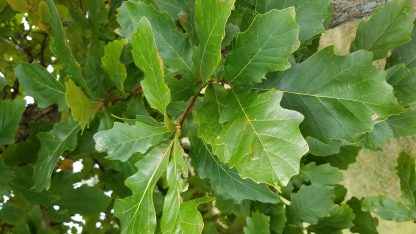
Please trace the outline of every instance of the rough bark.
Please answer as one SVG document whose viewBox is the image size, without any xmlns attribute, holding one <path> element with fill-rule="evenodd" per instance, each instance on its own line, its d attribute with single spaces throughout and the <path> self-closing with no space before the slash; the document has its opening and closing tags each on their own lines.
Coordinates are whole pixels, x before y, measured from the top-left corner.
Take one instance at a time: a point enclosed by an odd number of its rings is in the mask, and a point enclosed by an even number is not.
<svg viewBox="0 0 416 234">
<path fill-rule="evenodd" d="M 388 0 L 333 0 L 332 5 L 333 15 L 333 19 L 331 23 L 331 27 L 333 27 L 349 20 L 357 18 L 362 18 L 367 16 L 371 14 L 374 9 L 378 6 L 384 4 L 388 2 Z"/>
</svg>

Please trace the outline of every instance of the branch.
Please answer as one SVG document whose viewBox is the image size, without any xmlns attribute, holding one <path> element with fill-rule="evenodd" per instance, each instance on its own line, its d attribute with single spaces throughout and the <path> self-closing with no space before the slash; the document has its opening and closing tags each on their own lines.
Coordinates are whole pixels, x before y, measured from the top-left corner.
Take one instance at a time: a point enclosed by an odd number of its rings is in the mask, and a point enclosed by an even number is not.
<svg viewBox="0 0 416 234">
<path fill-rule="evenodd" d="M 183 123 L 185 120 L 188 114 L 192 109 L 196 100 L 196 99 L 199 95 L 202 89 L 206 87 L 209 83 L 204 83 L 206 84 L 203 84 L 195 95 L 191 97 L 188 103 L 183 112 L 178 118 L 178 128 L 181 128 Z"/>
</svg>

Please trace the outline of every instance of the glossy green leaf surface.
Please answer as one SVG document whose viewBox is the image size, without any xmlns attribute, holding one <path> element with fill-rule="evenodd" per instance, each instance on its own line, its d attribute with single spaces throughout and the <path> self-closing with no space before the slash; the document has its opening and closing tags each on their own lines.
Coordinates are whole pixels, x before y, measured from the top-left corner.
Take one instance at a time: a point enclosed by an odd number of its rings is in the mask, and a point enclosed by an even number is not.
<svg viewBox="0 0 416 234">
<path fill-rule="evenodd" d="M 305 121 L 301 125 L 302 132 L 307 136 L 311 136 L 324 142 L 334 139 L 353 141 L 362 133 L 370 131 L 378 119 L 384 119 L 393 114 L 401 112 L 402 110 L 392 92 L 392 87 L 387 84 L 384 73 L 371 66 L 372 56 L 370 52 L 360 51 L 344 56 L 335 56 L 331 48 L 327 48 L 314 55 L 304 62 L 296 66 L 285 74 L 277 83 L 276 88 L 284 92 L 283 107 L 298 111 L 305 116 Z"/>
<path fill-rule="evenodd" d="M 154 145 L 157 145 L 168 137 L 171 133 L 162 124 L 151 124 L 137 121 L 135 125 L 130 125 L 126 123 L 115 122 L 113 128 L 111 129 L 99 132 L 94 135 L 95 145 L 96 150 L 100 152 L 107 152 L 109 159 L 124 161 L 128 160 L 136 152 L 144 154 L 148 149 Z"/>
<path fill-rule="evenodd" d="M 0 135 L 0 145 L 9 144 L 13 143 L 15 139 L 15 136 L 18 130 L 20 120 L 25 109 L 25 102 L 20 100 L 15 100 L 11 101 L 5 100 L 7 101 L 0 101 L 0 130 L 1 128 Z"/>
<path fill-rule="evenodd" d="M 67 105 L 71 110 L 71 113 L 73 117 L 79 124 L 82 130 L 89 126 L 89 122 L 94 119 L 95 115 L 98 110 L 98 104 L 87 97 L 82 90 L 82 89 L 77 86 L 72 80 L 68 80 L 65 84 L 66 86 L 65 97 Z"/>
<path fill-rule="evenodd" d="M 156 229 L 156 214 L 153 202 L 153 194 L 154 188 L 157 182 L 166 169 L 168 164 L 173 142 L 163 143 L 155 147 L 142 159 L 136 163 L 137 172 L 125 181 L 126 186 L 132 191 L 132 195 L 130 196 L 116 201 L 114 206 L 115 216 L 120 219 L 122 227 L 122 232 L 127 234 L 154 233 Z"/>
<path fill-rule="evenodd" d="M 137 30 L 132 36 L 132 54 L 136 65 L 144 72 L 145 76 L 141 84 L 143 88 L 144 95 L 152 108 L 156 109 L 163 114 L 165 114 L 167 105 L 170 103 L 171 98 L 170 91 L 164 81 L 164 73 L 163 62 L 158 53 L 151 25 L 147 18 L 142 18 L 139 22 Z"/>
<path fill-rule="evenodd" d="M 200 0 L 195 0 L 195 26 L 199 41 L 198 47 L 193 51 L 193 57 L 195 72 L 199 78 L 206 81 L 210 79 L 221 58 L 221 43 L 225 35 L 225 28 L 227 20 L 231 13 L 235 0 L 214 0 L 210 1 Z"/>
<path fill-rule="evenodd" d="M 49 189 L 50 185 L 51 176 L 55 168 L 60 156 L 66 151 L 70 151 L 75 149 L 77 142 L 77 138 L 80 128 L 78 124 L 72 119 L 69 119 L 65 122 L 55 124 L 53 129 L 48 132 L 42 132 L 38 134 L 38 138 L 40 142 L 41 147 L 38 153 L 38 157 L 34 167 L 33 185 L 34 189 L 39 191 L 45 189 Z"/>
<path fill-rule="evenodd" d="M 407 42 L 411 39 L 411 35 L 413 27 L 413 1 L 409 0 L 395 0 L 377 9 L 368 20 L 360 23 L 357 30 L 355 39 L 351 45 L 351 51 L 355 51 L 363 49 L 374 52 L 374 59 L 380 59 L 386 57 L 389 50 Z"/>
<path fill-rule="evenodd" d="M 291 68 L 287 58 L 299 47 L 300 43 L 298 42 L 299 28 L 295 20 L 295 11 L 293 7 L 282 10 L 272 10 L 265 14 L 261 14 L 257 15 L 250 26 L 245 32 L 238 34 L 233 50 L 227 57 L 225 69 L 224 78 L 232 84 L 243 83 L 260 82 L 264 77 L 267 72 L 277 71 L 281 71 Z"/>
<path fill-rule="evenodd" d="M 226 199 L 232 199 L 240 202 L 245 199 L 252 200 L 256 200 L 265 203 L 277 203 L 277 196 L 267 188 L 267 186 L 258 184 L 249 179 L 243 179 L 239 176 L 237 171 L 218 161 L 215 155 L 213 155 L 211 148 L 202 141 L 196 141 L 192 141 L 194 145 L 192 148 L 192 155 L 195 155 L 194 160 L 195 167 L 199 176 L 203 179 L 209 179 L 212 187 L 216 193 Z"/>
<path fill-rule="evenodd" d="M 122 51 L 124 47 L 128 41 L 124 39 L 120 40 L 116 40 L 111 42 L 106 45 L 104 55 L 101 59 L 102 64 L 103 68 L 107 73 L 112 82 L 113 82 L 118 90 L 124 91 L 124 82 L 127 76 L 125 65 L 120 62 L 120 58 Z"/>
<path fill-rule="evenodd" d="M 291 177 L 298 173 L 300 157 L 307 152 L 308 148 L 306 142 L 302 137 L 299 131 L 298 126 L 303 118 L 299 113 L 283 109 L 279 106 L 282 94 L 274 90 L 264 93 L 258 94 L 240 90 L 234 90 L 230 89 L 225 99 L 221 100 L 218 105 L 223 106 L 218 120 L 221 126 L 221 130 L 218 135 L 216 141 L 212 143 L 214 152 L 222 162 L 228 163 L 231 167 L 235 167 L 239 173 L 243 178 L 247 177 L 257 182 L 267 183 L 271 185 L 275 185 L 279 183 L 286 184 Z M 217 113 L 218 110 L 204 109 L 201 114 L 205 111 L 211 113 Z M 205 123 L 200 121 L 200 128 L 205 128 Z M 260 167 L 263 173 L 257 173 Z M 207 99 L 208 102 L 213 99 Z M 209 140 L 214 137 L 208 137 Z"/>
<path fill-rule="evenodd" d="M 25 93 L 30 96 L 34 97 L 38 106 L 42 108 L 48 107 L 49 105 L 56 104 L 58 105 L 60 110 L 66 109 L 65 94 L 65 87 L 59 82 L 43 67 L 37 64 L 21 64 L 15 68 L 15 72 L 16 76 L 25 89 Z"/>
<path fill-rule="evenodd" d="M 251 216 L 246 218 L 246 225 L 244 228 L 244 234 L 257 234 L 261 233 L 262 234 L 266 234 L 270 233 L 270 217 L 267 216 L 261 213 L 256 212 L 251 215 Z"/>
<path fill-rule="evenodd" d="M 131 1 L 125 1 L 118 11 L 118 20 L 121 26 L 121 30 L 127 38 L 131 38 L 131 36 L 137 29 L 140 19 L 144 17 L 148 18 L 151 23 L 158 50 L 168 71 L 175 72 L 182 70 L 188 72 L 192 72 L 191 48 L 187 36 L 179 32 L 175 24 L 166 12 L 160 13 L 152 6 L 140 1 L 135 2 Z"/>
</svg>

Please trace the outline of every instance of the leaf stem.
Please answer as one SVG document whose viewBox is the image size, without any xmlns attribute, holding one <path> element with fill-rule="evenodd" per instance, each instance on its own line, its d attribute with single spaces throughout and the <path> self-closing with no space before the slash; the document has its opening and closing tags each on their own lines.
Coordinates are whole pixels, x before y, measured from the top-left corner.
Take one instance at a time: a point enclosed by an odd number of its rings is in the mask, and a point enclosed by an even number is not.
<svg viewBox="0 0 416 234">
<path fill-rule="evenodd" d="M 188 114 L 192 109 L 196 100 L 200 93 L 210 82 L 203 84 L 195 95 L 191 97 L 188 103 L 183 112 L 178 118 L 178 128 L 181 128 L 183 123 L 185 120 Z"/>
</svg>

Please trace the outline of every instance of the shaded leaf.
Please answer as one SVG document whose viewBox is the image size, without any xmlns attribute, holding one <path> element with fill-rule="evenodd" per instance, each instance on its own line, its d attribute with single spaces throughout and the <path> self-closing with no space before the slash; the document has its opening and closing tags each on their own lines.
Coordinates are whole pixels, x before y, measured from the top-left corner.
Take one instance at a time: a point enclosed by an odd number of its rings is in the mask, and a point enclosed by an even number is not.
<svg viewBox="0 0 416 234">
<path fill-rule="evenodd" d="M 80 130 L 79 126 L 73 119 L 69 119 L 65 122 L 55 124 L 53 129 L 48 132 L 42 132 L 38 134 L 38 138 L 40 142 L 41 147 L 38 153 L 38 157 L 34 167 L 33 177 L 34 183 L 33 188 L 39 191 L 45 189 L 49 189 L 51 177 L 60 156 L 66 151 L 70 151 L 74 150 L 77 144 L 77 136 Z"/>
<path fill-rule="evenodd" d="M 149 148 L 158 144 L 167 138 L 171 133 L 162 124 L 138 122 L 134 125 L 131 125 L 124 123 L 115 122 L 112 129 L 98 132 L 93 136 L 96 143 L 95 147 L 98 152 L 108 152 L 108 158 L 114 160 L 127 161 L 134 153 L 138 152 L 144 154 Z"/>
<path fill-rule="evenodd" d="M 393 132 L 387 121 L 383 121 L 378 123 L 377 123 L 372 131 L 367 133 L 361 138 L 361 142 L 364 146 L 373 150 L 382 150 L 383 145 L 384 145 L 387 140 L 393 137 Z"/>
<path fill-rule="evenodd" d="M 149 20 L 147 18 L 143 18 L 139 21 L 137 31 L 132 34 L 132 54 L 136 65 L 143 71 L 145 75 L 144 79 L 141 83 L 144 95 L 152 108 L 156 109 L 163 114 L 166 114 L 166 108 L 170 102 L 171 99 L 170 90 L 164 81 L 164 77 L 163 62 L 159 56 L 152 30 Z"/>
<path fill-rule="evenodd" d="M 269 234 L 270 232 L 270 217 L 258 212 L 254 212 L 251 216 L 246 218 L 246 225 L 244 228 L 244 234 Z"/>
<path fill-rule="evenodd" d="M 355 215 L 352 209 L 348 205 L 342 204 L 344 205 L 333 207 L 331 211 L 329 216 L 320 218 L 317 224 L 309 226 L 307 229 L 315 233 L 329 234 L 334 233 L 341 233 L 340 231 L 344 229 L 348 229 L 354 225 L 353 222 Z"/>
<path fill-rule="evenodd" d="M 104 51 L 104 55 L 101 59 L 103 68 L 107 73 L 112 81 L 115 85 L 118 90 L 124 91 L 124 81 L 126 80 L 127 76 L 125 65 L 120 62 L 120 58 L 122 51 L 124 47 L 129 41 L 122 39 L 120 40 L 115 40 L 108 43 L 105 47 Z"/>
<path fill-rule="evenodd" d="M 398 163 L 396 167 L 396 172 L 400 180 L 401 195 L 403 203 L 410 208 L 415 211 L 416 211 L 416 170 L 414 158 L 408 154 L 402 151 L 398 159 Z"/>
<path fill-rule="evenodd" d="M 377 70 L 372 64 L 372 54 L 363 50 L 344 56 L 334 56 L 331 46 L 317 53 L 302 63 L 295 66 L 285 74 L 277 83 L 277 88 L 285 93 L 282 103 L 283 107 L 298 111 L 306 117 L 300 126 L 305 136 L 311 136 L 325 143 L 333 139 L 345 140 L 353 142 L 363 133 L 371 131 L 377 120 L 386 118 L 390 115 L 398 113 L 402 110 L 392 92 L 392 88 L 385 80 L 385 73 Z"/>
<path fill-rule="evenodd" d="M 317 224 L 319 218 L 324 217 L 329 215 L 331 210 L 334 205 L 333 199 L 334 195 L 333 190 L 325 186 L 316 184 L 313 184 L 308 186 L 303 185 L 297 193 L 291 194 L 291 202 L 288 208 L 287 213 L 289 220 L 296 222 L 294 223 L 307 222 L 313 224 Z"/>
<path fill-rule="evenodd" d="M 340 170 L 327 164 L 317 165 L 314 163 L 309 163 L 301 168 L 301 174 L 307 176 L 312 184 L 329 185 L 335 185 L 340 183 L 343 179 L 343 175 Z"/>
<path fill-rule="evenodd" d="M 239 202 L 245 199 L 252 200 L 256 200 L 265 203 L 277 203 L 277 196 L 264 185 L 258 184 L 249 179 L 242 179 L 235 170 L 229 168 L 225 165 L 219 162 L 217 158 L 213 154 L 209 146 L 202 141 L 196 139 L 192 141 L 191 155 L 199 177 L 203 179 L 209 179 L 211 186 L 216 193 L 226 199 L 233 199 Z"/>
<path fill-rule="evenodd" d="M 362 211 L 361 206 L 361 202 L 357 198 L 353 197 L 346 203 L 353 209 L 355 215 L 355 219 L 353 220 L 354 226 L 350 228 L 351 231 L 355 233 L 366 234 L 378 234 L 377 228 L 378 224 L 378 222 L 377 218 L 372 217 L 370 213 Z"/>
<path fill-rule="evenodd" d="M 198 46 L 193 53 L 193 59 L 195 67 L 195 70 L 200 79 L 207 81 L 211 79 L 211 76 L 221 59 L 221 43 L 225 35 L 225 28 L 227 20 L 231 13 L 235 0 L 213 0 L 209 1 L 203 0 L 195 0 L 195 26 L 197 34 L 198 34 L 199 42 Z"/>
<path fill-rule="evenodd" d="M 408 221 L 413 220 L 414 216 L 411 210 L 401 203 L 390 198 L 382 196 L 376 196 L 372 197 L 365 197 L 362 203 L 362 211 L 370 211 L 374 213 L 385 220 L 389 220 L 399 222 Z"/>
<path fill-rule="evenodd" d="M 416 102 L 416 68 L 408 69 L 405 65 L 401 64 L 393 67 L 387 70 L 387 82 L 393 86 L 393 91 L 398 100 L 401 105 L 405 106 L 413 104 Z"/>
<path fill-rule="evenodd" d="M 15 136 L 17 132 L 22 115 L 25 110 L 25 102 L 22 100 L 1 100 L 0 103 L 0 145 L 10 144 L 15 141 Z"/>
<path fill-rule="evenodd" d="M 407 43 L 393 49 L 390 57 L 387 58 L 387 64 L 391 66 L 402 63 L 409 67 L 415 67 L 416 65 L 416 53 L 413 52 L 416 51 L 416 27 L 413 26 L 413 30 L 412 32 L 411 39 L 412 40 Z"/>
<path fill-rule="evenodd" d="M 224 78 L 231 83 L 242 83 L 259 82 L 264 79 L 267 72 L 277 71 L 281 71 L 291 68 L 287 58 L 298 48 L 300 44 L 298 40 L 299 28 L 295 20 L 295 13 L 294 8 L 288 8 L 283 10 L 273 10 L 265 14 L 260 14 L 255 17 L 253 22 L 245 32 L 239 34 L 237 38 L 231 54 L 227 56 Z"/>
<path fill-rule="evenodd" d="M 20 83 L 25 89 L 25 94 L 33 97 L 36 101 L 38 107 L 43 108 L 47 107 L 53 104 L 57 104 L 59 106 L 59 110 L 63 110 L 66 106 L 65 97 L 65 87 L 59 82 L 43 67 L 37 64 L 31 64 L 23 63 L 18 65 L 15 69 L 15 73 Z"/>
<path fill-rule="evenodd" d="M 351 43 L 351 51 L 356 51 L 362 49 L 368 50 L 374 52 L 374 59 L 380 59 L 386 57 L 389 50 L 400 45 L 410 41 L 413 27 L 413 5 L 411 0 L 394 0 L 396 1 L 391 1 L 375 10 L 372 15 L 368 20 L 362 21 L 358 27 L 355 40 Z"/>
<path fill-rule="evenodd" d="M 98 104 L 95 102 L 88 99 L 83 92 L 72 80 L 68 80 L 65 84 L 66 85 L 65 98 L 68 106 L 71 110 L 71 114 L 73 117 L 79 124 L 82 130 L 89 126 L 89 122 L 93 120 L 98 109 Z"/>
</svg>

